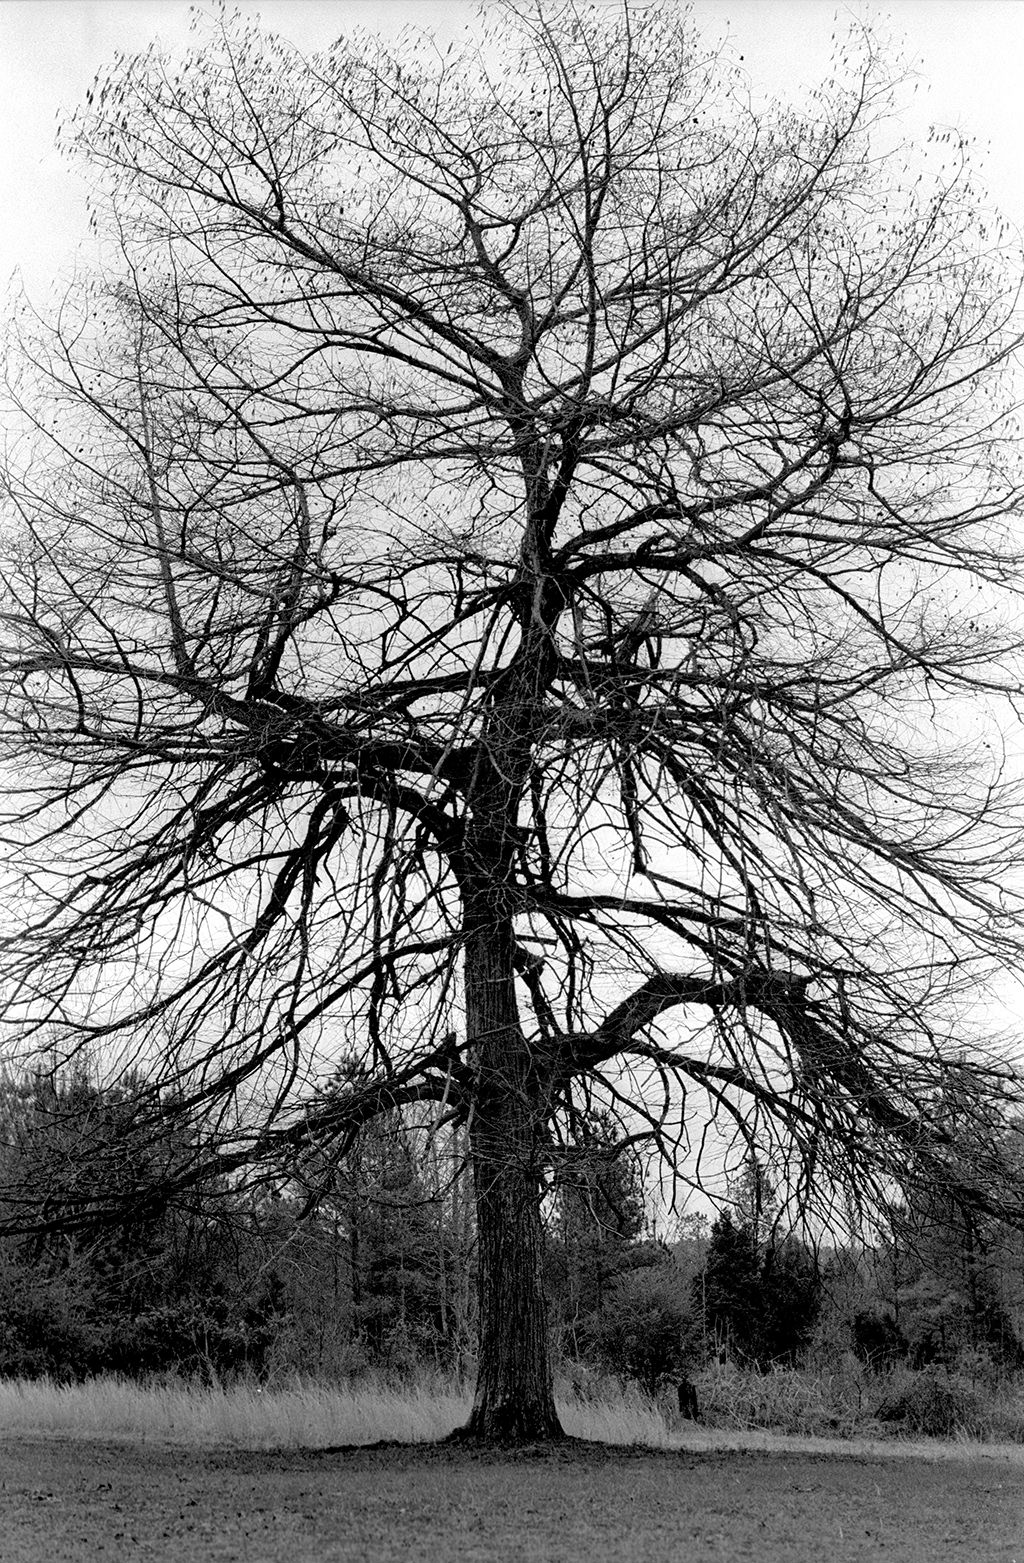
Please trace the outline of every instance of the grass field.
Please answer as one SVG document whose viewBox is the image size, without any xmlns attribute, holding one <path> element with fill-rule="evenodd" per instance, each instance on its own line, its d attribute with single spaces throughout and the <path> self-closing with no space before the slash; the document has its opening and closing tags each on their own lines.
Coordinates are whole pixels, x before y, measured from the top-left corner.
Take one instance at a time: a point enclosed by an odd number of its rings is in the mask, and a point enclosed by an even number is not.
<svg viewBox="0 0 1024 1563">
<path fill-rule="evenodd" d="M 392 1445 L 350 1450 L 203 1450 L 48 1438 L 0 1443 L 0 1555 L 5 1563 L 93 1563 L 104 1558 L 161 1563 L 722 1563 L 877 1563 L 1024 1563 L 1024 1464 L 989 1451 L 943 1459 L 783 1452 L 652 1451 L 582 1443 L 510 1455 L 440 1446 Z"/>
</svg>

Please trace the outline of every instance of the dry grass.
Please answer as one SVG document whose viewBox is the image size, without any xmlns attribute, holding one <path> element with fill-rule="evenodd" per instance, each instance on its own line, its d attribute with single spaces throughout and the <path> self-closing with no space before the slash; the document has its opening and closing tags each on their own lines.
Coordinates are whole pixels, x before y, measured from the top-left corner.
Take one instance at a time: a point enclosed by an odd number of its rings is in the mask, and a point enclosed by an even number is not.
<svg viewBox="0 0 1024 1563">
<path fill-rule="evenodd" d="M 110 1376 L 76 1384 L 61 1384 L 46 1380 L 0 1380 L 0 1436 L 24 1434 L 115 1439 L 146 1443 L 254 1449 L 318 1447 L 374 1443 L 385 1439 L 406 1443 L 439 1441 L 468 1418 L 472 1393 L 433 1375 L 399 1385 L 371 1379 L 346 1387 L 307 1383 L 263 1390 L 246 1382 L 214 1388 L 178 1382 L 143 1384 Z M 558 1397 L 563 1426 L 572 1436 L 610 1444 L 673 1447 L 679 1444 L 662 1411 L 634 1388 L 606 1380 L 600 1398 L 579 1398 L 569 1389 Z"/>
<path fill-rule="evenodd" d="M 117 1439 L 146 1443 L 247 1448 L 295 1448 L 374 1443 L 383 1439 L 407 1443 L 438 1441 L 466 1420 L 471 1406 L 471 1392 L 434 1375 L 398 1385 L 374 1378 L 346 1387 L 307 1383 L 265 1389 L 246 1383 L 209 1387 L 174 1381 L 146 1384 L 109 1376 L 74 1385 L 46 1380 L 0 1380 L 0 1436 L 26 1434 Z M 603 1378 L 596 1393 L 580 1396 L 568 1385 L 557 1398 L 564 1427 L 572 1436 L 610 1444 L 676 1448 L 684 1440 L 660 1406 L 653 1405 L 637 1388 Z"/>
<path fill-rule="evenodd" d="M 388 1438 L 411 1443 L 438 1440 L 467 1417 L 470 1401 L 467 1393 L 429 1381 L 399 1388 L 376 1382 L 351 1388 L 306 1384 L 263 1391 L 253 1384 L 206 1387 L 174 1382 L 147 1384 L 106 1376 L 79 1384 L 59 1384 L 46 1380 L 0 1380 L 0 1436 L 29 1433 L 175 1444 L 245 1448 L 320 1447 L 341 1444 L 365 1444 Z"/>
<path fill-rule="evenodd" d="M 60 1384 L 45 1380 L 0 1380 L 0 1437 L 38 1435 L 200 1448 L 293 1449 L 372 1444 L 385 1439 L 408 1444 L 437 1442 L 467 1419 L 471 1392 L 433 1374 L 415 1381 L 399 1384 L 370 1379 L 347 1387 L 308 1383 L 263 1389 L 252 1383 L 207 1387 L 175 1381 L 144 1384 L 108 1376 L 79 1384 Z M 946 1442 L 896 1439 L 874 1419 L 870 1402 L 835 1375 L 783 1373 L 759 1376 L 710 1369 L 698 1382 L 706 1418 L 701 1425 L 680 1421 L 666 1404 L 654 1404 L 635 1387 L 604 1378 L 585 1387 L 564 1383 L 558 1399 L 563 1426 L 575 1437 L 612 1445 L 691 1450 L 787 1449 L 814 1452 L 842 1447 L 851 1453 L 888 1451 L 961 1453 L 980 1436 L 990 1445 L 1024 1444 L 1024 1396 L 991 1405 L 985 1426 L 954 1428 Z"/>
</svg>

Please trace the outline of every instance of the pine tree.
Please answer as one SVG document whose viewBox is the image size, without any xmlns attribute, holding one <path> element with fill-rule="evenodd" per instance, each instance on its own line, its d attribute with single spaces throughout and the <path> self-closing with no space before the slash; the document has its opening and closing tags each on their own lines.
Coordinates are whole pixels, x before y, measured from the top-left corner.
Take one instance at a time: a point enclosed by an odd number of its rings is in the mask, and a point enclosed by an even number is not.
<svg viewBox="0 0 1024 1563">
<path fill-rule="evenodd" d="M 729 1211 L 724 1211 L 713 1223 L 700 1296 L 708 1337 L 717 1353 L 736 1357 L 741 1363 L 755 1360 L 759 1348 L 761 1303 L 761 1257 L 754 1232 L 748 1224 L 735 1222 Z"/>
</svg>

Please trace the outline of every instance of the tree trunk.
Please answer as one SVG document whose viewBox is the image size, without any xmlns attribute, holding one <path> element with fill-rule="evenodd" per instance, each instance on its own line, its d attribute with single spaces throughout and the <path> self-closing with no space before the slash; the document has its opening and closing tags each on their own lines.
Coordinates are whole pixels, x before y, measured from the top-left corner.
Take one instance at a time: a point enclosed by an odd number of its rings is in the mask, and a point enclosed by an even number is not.
<svg viewBox="0 0 1024 1563">
<path fill-rule="evenodd" d="M 563 1438 L 555 1406 L 548 1346 L 546 1301 L 543 1288 L 543 1235 L 540 1210 L 541 1187 L 538 1154 L 542 1125 L 541 1091 L 519 1020 L 512 966 L 513 940 L 511 925 L 505 920 L 478 927 L 467 934 L 466 967 L 467 1040 L 474 1044 L 478 1081 L 470 1138 L 477 1218 L 479 1315 L 477 1388 L 469 1422 L 453 1436 L 460 1439 L 517 1443 Z"/>
</svg>

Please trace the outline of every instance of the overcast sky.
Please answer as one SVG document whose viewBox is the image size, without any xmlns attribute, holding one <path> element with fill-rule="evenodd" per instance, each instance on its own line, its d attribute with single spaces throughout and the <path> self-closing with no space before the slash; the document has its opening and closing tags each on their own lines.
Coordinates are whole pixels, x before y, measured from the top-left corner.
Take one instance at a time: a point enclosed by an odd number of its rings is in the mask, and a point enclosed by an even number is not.
<svg viewBox="0 0 1024 1563">
<path fill-rule="evenodd" d="M 697 0 L 693 8 L 704 32 L 728 37 L 749 71 L 755 91 L 796 95 L 826 74 L 832 30 L 853 15 L 875 18 L 883 34 L 902 41 L 906 56 L 920 73 L 921 86 L 907 113 L 908 130 L 921 139 L 930 121 L 955 126 L 988 148 L 985 167 L 994 202 L 1024 230 L 1024 0 L 890 0 L 888 5 L 855 4 L 837 8 L 830 0 Z M 116 52 L 143 49 L 155 36 L 172 48 L 187 39 L 189 0 L 0 0 L 0 276 L 5 283 L 18 268 L 33 293 L 68 267 L 83 231 L 83 190 L 52 148 L 55 123 L 62 110 L 80 101 L 95 74 Z M 394 31 L 410 21 L 440 32 L 456 32 L 475 19 L 475 0 L 233 0 L 239 10 L 261 16 L 267 26 L 309 50 L 325 45 L 353 22 Z"/>
</svg>

